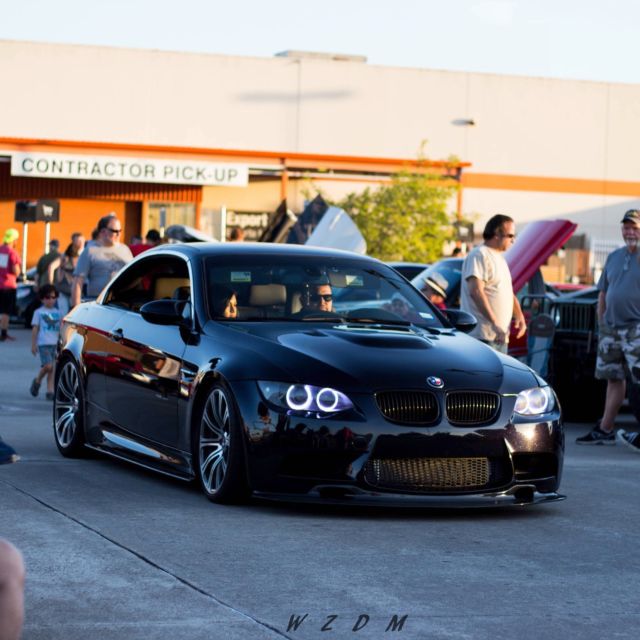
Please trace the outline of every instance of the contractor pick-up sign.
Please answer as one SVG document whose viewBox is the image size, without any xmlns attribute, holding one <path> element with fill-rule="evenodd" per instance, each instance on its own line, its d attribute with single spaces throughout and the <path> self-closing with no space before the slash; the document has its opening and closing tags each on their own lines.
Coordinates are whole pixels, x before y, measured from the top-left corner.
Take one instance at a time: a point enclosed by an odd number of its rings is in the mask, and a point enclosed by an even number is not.
<svg viewBox="0 0 640 640">
<path fill-rule="evenodd" d="M 164 160 L 144 158 L 36 153 L 13 153 L 11 159 L 11 175 L 42 178 L 51 178 L 177 184 L 234 186 L 243 187 L 248 185 L 248 165 L 203 162 L 195 160 Z"/>
</svg>

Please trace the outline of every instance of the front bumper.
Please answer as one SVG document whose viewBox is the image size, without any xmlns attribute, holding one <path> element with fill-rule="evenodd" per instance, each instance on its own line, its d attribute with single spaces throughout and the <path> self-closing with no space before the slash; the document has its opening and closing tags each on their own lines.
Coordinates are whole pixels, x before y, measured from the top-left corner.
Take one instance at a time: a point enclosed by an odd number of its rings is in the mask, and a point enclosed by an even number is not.
<svg viewBox="0 0 640 640">
<path fill-rule="evenodd" d="M 292 416 L 265 404 L 254 382 L 233 385 L 242 418 L 250 484 L 256 497 L 304 502 L 376 504 L 397 504 L 409 506 L 460 507 L 483 507 L 522 506 L 564 499 L 558 492 L 563 465 L 564 437 L 559 409 L 529 422 L 513 415 L 514 399 L 503 398 L 499 416 L 493 423 L 472 428 L 452 425 L 444 419 L 429 427 L 412 427 L 390 423 L 380 414 L 372 398 L 366 396 L 353 398 L 359 408 L 358 412 L 327 418 Z M 468 466 L 480 460 L 487 470 L 481 481 L 468 480 Z M 424 481 L 419 477 L 425 468 L 430 478 Z M 439 484 L 434 484 L 433 476 L 438 476 Z"/>
</svg>

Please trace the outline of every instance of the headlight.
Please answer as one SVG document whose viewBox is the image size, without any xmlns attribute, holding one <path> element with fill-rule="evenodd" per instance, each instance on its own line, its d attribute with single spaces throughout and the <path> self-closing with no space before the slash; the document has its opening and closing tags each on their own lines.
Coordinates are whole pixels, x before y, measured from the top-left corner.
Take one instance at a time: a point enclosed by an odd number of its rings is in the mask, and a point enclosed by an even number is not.
<svg viewBox="0 0 640 640">
<path fill-rule="evenodd" d="M 258 386 L 265 399 L 270 403 L 287 410 L 291 413 L 296 414 L 316 413 L 331 414 L 353 408 L 353 404 L 344 393 L 329 387 L 320 387 L 312 385 L 275 382 L 268 382 L 258 381 Z"/>
<path fill-rule="evenodd" d="M 521 391 L 517 397 L 514 410 L 518 414 L 527 416 L 544 414 L 550 411 L 554 408 L 555 401 L 553 392 L 549 386 L 544 387 L 536 387 Z"/>
</svg>

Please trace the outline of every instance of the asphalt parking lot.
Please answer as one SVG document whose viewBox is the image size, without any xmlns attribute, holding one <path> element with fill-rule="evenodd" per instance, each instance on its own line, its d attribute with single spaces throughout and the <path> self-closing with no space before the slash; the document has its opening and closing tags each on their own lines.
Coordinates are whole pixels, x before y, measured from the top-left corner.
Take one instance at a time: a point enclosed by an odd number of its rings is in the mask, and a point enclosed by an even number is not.
<svg viewBox="0 0 640 640">
<path fill-rule="evenodd" d="M 100 457 L 78 460 L 64 460 L 55 449 L 50 426 L 51 402 L 29 396 L 28 386 L 38 366 L 29 349 L 30 332 L 15 327 L 16 342 L 0 344 L 0 434 L 20 452 L 20 463 L 0 467 L 0 534 L 21 547 L 28 567 L 24 640 L 144 639 L 167 638 L 186 639 L 368 638 L 393 637 L 409 639 L 557 638 L 568 639 L 637 638 L 639 623 L 640 564 L 635 544 L 640 526 L 640 456 L 622 447 L 577 447 L 573 440 L 589 426 L 567 424 L 567 451 L 561 492 L 568 496 L 564 502 L 515 511 L 414 511 L 286 506 L 257 503 L 235 508 L 212 505 L 192 486 Z M 622 414 L 619 424 L 632 427 L 634 419 Z"/>
</svg>

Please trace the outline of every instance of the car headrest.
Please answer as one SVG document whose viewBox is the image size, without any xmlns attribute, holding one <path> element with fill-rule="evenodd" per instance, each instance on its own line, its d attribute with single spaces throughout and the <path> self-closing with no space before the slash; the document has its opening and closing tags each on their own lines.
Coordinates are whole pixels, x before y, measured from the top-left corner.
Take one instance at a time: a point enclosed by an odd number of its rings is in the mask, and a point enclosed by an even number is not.
<svg viewBox="0 0 640 640">
<path fill-rule="evenodd" d="M 302 296 L 301 292 L 296 292 L 292 295 L 291 302 L 291 308 L 290 312 L 293 314 L 298 312 L 303 308 L 302 301 Z"/>
<path fill-rule="evenodd" d="M 249 305 L 253 306 L 284 305 L 286 302 L 286 286 L 279 284 L 267 284 L 265 285 L 252 285 L 250 290 Z"/>
<path fill-rule="evenodd" d="M 176 288 L 171 297 L 177 300 L 190 300 L 190 286 L 180 286 Z"/>
<path fill-rule="evenodd" d="M 189 278 L 171 277 L 160 277 L 155 280 L 154 287 L 154 300 L 173 297 L 174 291 L 178 288 L 185 287 L 189 287 Z"/>
</svg>

